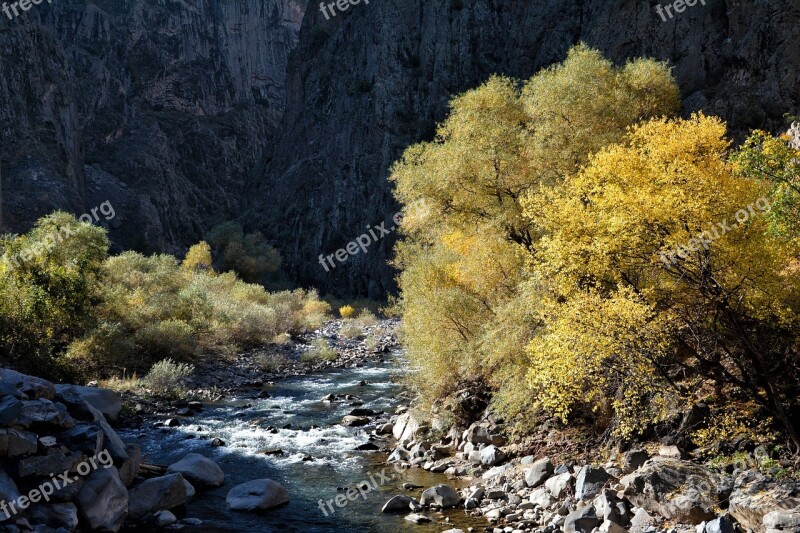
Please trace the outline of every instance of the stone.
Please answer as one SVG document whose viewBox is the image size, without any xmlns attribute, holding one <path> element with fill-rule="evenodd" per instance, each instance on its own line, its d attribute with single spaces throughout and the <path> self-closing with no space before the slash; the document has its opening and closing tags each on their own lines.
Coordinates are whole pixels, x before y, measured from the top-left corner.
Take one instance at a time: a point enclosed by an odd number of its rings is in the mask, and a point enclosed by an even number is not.
<svg viewBox="0 0 800 533">
<path fill-rule="evenodd" d="M 452 488 L 444 484 L 439 484 L 424 491 L 420 500 L 421 505 L 428 506 L 435 504 L 442 508 L 447 508 L 456 507 L 462 499 L 457 492 Z"/>
<path fill-rule="evenodd" d="M 487 427 L 478 423 L 474 423 L 464 432 L 464 441 L 474 444 L 491 444 L 492 440 Z"/>
<path fill-rule="evenodd" d="M 39 503 L 33 505 L 26 511 L 26 515 L 33 524 L 42 524 L 55 529 L 63 528 L 69 531 L 73 531 L 77 528 L 79 523 L 77 507 L 72 503 Z"/>
<path fill-rule="evenodd" d="M 639 508 L 634 514 L 630 521 L 630 531 L 633 533 L 643 533 L 651 528 L 656 522 L 656 521 L 645 509 Z"/>
<path fill-rule="evenodd" d="M 395 439 L 402 445 L 404 445 L 414 439 L 421 426 L 417 420 L 409 413 L 405 413 L 400 415 L 394 425 L 392 432 Z"/>
<path fill-rule="evenodd" d="M 47 455 L 37 456 L 32 456 L 21 460 L 18 465 L 18 477 L 39 476 L 43 477 L 52 475 L 55 473 L 62 473 L 69 470 L 80 461 L 81 456 L 76 458 L 72 455 L 66 455 L 60 451 L 55 451 Z"/>
<path fill-rule="evenodd" d="M 6 368 L 0 369 L 0 383 L 6 384 L 23 393 L 31 399 L 37 399 L 41 398 L 51 400 L 55 398 L 55 386 L 50 382 L 40 378 L 26 375 Z"/>
<path fill-rule="evenodd" d="M 79 423 L 72 428 L 62 433 L 58 437 L 59 441 L 73 451 L 85 453 L 90 456 L 96 455 L 103 450 L 104 434 L 97 423 Z"/>
<path fill-rule="evenodd" d="M 0 430 L 0 443 L 8 442 L 6 444 L 0 444 L 7 446 L 6 450 L 9 457 L 18 457 L 36 453 L 38 448 L 38 438 L 36 434 L 28 431 L 13 429 Z"/>
<path fill-rule="evenodd" d="M 237 486 L 231 489 L 227 494 L 226 501 L 229 509 L 237 511 L 248 511 L 266 510 L 274 508 L 289 502 L 289 495 L 287 490 L 275 481 L 268 479 L 261 479 L 248 482 Z"/>
<path fill-rule="evenodd" d="M 763 521 L 763 528 L 765 528 L 767 533 L 775 533 L 779 532 L 790 533 L 800 533 L 800 508 L 792 510 L 785 510 L 771 511 L 764 516 Z"/>
<path fill-rule="evenodd" d="M 725 516 L 720 517 L 715 519 L 708 522 L 705 527 L 705 533 L 735 533 L 736 530 L 734 522 L 729 518 Z"/>
<path fill-rule="evenodd" d="M 554 466 L 549 458 L 544 458 L 537 461 L 533 462 L 531 468 L 525 470 L 525 482 L 528 487 L 535 488 L 543 484 L 547 479 L 553 475 L 554 470 Z"/>
<path fill-rule="evenodd" d="M 131 485 L 139 474 L 141 463 L 141 450 L 138 444 L 126 444 L 125 448 L 129 458 L 122 463 L 118 469 L 120 478 L 126 487 L 130 487 Z"/>
<path fill-rule="evenodd" d="M 12 478 L 8 475 L 4 469 L 0 468 L 0 501 L 7 502 L 13 501 L 20 497 L 20 493 L 16 484 Z M 0 519 L 2 519 L 4 515 L 0 515 Z"/>
<path fill-rule="evenodd" d="M 196 492 L 196 491 L 193 485 L 186 480 L 184 479 L 183 481 L 186 492 L 187 498 L 187 500 L 195 496 Z"/>
<path fill-rule="evenodd" d="M 413 513 L 406 516 L 404 520 L 417 524 L 428 523 L 432 521 L 429 517 L 417 513 Z"/>
<path fill-rule="evenodd" d="M 624 474 L 628 474 L 640 468 L 650 457 L 648 452 L 644 450 L 630 450 L 623 455 L 622 466 L 622 470 Z"/>
<path fill-rule="evenodd" d="M 630 502 L 639 507 L 668 519 L 684 523 L 696 524 L 716 517 L 714 510 L 720 502 L 717 492 L 718 478 L 704 467 L 685 461 L 663 457 L 658 457 L 652 459 L 635 472 L 622 478 L 621 483 L 625 487 L 624 493 Z"/>
<path fill-rule="evenodd" d="M 366 408 L 357 408 L 350 411 L 349 416 L 366 417 L 375 416 L 376 412 L 374 410 Z"/>
<path fill-rule="evenodd" d="M 592 506 L 587 506 L 570 513 L 566 516 L 563 528 L 564 533 L 591 533 L 593 529 L 597 527 L 601 524 L 601 520 L 597 518 L 594 507 Z"/>
<path fill-rule="evenodd" d="M 786 511 L 800 506 L 800 499 L 797 495 L 800 491 L 797 483 L 790 481 L 776 482 L 756 471 L 748 471 L 739 474 L 736 478 L 729 499 L 728 511 L 745 529 L 762 530 L 765 516 L 774 511 Z"/>
<path fill-rule="evenodd" d="M 14 422 L 15 425 L 26 429 L 34 425 L 39 426 L 49 426 L 67 429 L 73 427 L 76 423 L 74 419 L 69 415 L 65 406 L 60 403 L 55 403 L 48 399 L 40 398 L 35 400 L 22 401 L 22 406 L 19 414 Z"/>
<path fill-rule="evenodd" d="M 563 473 L 550 478 L 545 483 L 546 488 L 554 498 L 558 499 L 565 495 L 572 483 L 573 479 L 572 475 L 568 473 Z"/>
<path fill-rule="evenodd" d="M 0 425 L 7 426 L 19 416 L 22 410 L 23 404 L 21 401 L 11 396 L 5 396 L 0 402 Z"/>
<path fill-rule="evenodd" d="M 547 508 L 555 502 L 556 500 L 550 492 L 549 490 L 543 487 L 540 487 L 532 492 L 529 497 L 529 501 L 536 506 L 543 508 Z"/>
<path fill-rule="evenodd" d="M 134 487 L 130 491 L 130 498 L 129 515 L 131 519 L 138 520 L 151 513 L 161 510 L 168 510 L 185 504 L 188 499 L 183 476 L 179 474 L 169 474 L 161 477 L 149 479 Z"/>
<path fill-rule="evenodd" d="M 576 478 L 576 499 L 581 500 L 589 499 L 599 494 L 605 484 L 611 477 L 603 468 L 590 465 L 585 465 L 580 470 Z"/>
<path fill-rule="evenodd" d="M 617 497 L 616 491 L 610 490 L 602 490 L 599 495 L 594 498 L 592 504 L 595 508 L 598 518 L 604 521 L 609 521 L 624 526 L 628 526 L 627 511 L 624 502 Z"/>
<path fill-rule="evenodd" d="M 348 415 L 343 417 L 342 421 L 342 425 L 346 427 L 359 427 L 367 425 L 370 423 L 370 419 L 366 417 L 360 416 L 354 416 Z"/>
<path fill-rule="evenodd" d="M 480 462 L 482 465 L 492 467 L 505 460 L 506 456 L 500 449 L 493 445 L 488 445 L 480 451 Z"/>
<path fill-rule="evenodd" d="M 392 434 L 394 424 L 390 422 L 382 424 L 380 424 L 376 429 L 376 433 L 379 435 L 385 435 Z"/>
<path fill-rule="evenodd" d="M 688 459 L 687 454 L 680 449 L 676 446 L 672 445 L 668 446 L 660 446 L 659 452 L 659 456 L 674 459 Z"/>
<path fill-rule="evenodd" d="M 75 393 L 103 414 L 108 420 L 117 421 L 122 408 L 122 403 L 119 394 L 111 390 L 97 387 L 86 387 L 74 385 L 56 385 L 55 388 L 57 397 L 62 397 L 69 392 Z"/>
<path fill-rule="evenodd" d="M 414 498 L 403 495 L 396 495 L 387 501 L 382 508 L 381 512 L 383 513 L 408 512 L 410 508 L 410 504 L 417 501 Z"/>
<path fill-rule="evenodd" d="M 81 518 L 92 530 L 104 530 L 116 532 L 122 527 L 128 512 L 128 492 L 119 477 L 117 470 L 113 468 L 101 468 L 92 472 L 86 477 L 76 497 L 75 501 Z"/>
<path fill-rule="evenodd" d="M 169 511 L 164 510 L 159 512 L 154 515 L 154 523 L 159 527 L 165 527 L 170 526 L 178 521 L 175 515 Z"/>
<path fill-rule="evenodd" d="M 202 487 L 217 487 L 223 485 L 225 476 L 224 473 L 214 461 L 196 453 L 190 453 L 179 461 L 169 466 L 167 470 L 168 473 L 179 473 L 194 485 Z"/>
<path fill-rule="evenodd" d="M 599 526 L 599 533 L 626 533 L 627 531 L 625 528 L 614 522 L 606 520 Z"/>
<path fill-rule="evenodd" d="M 98 424 L 104 435 L 103 446 L 109 453 L 114 461 L 119 462 L 125 461 L 129 458 L 125 445 L 119 437 L 114 429 L 110 425 L 103 414 L 90 404 L 84 400 L 82 405 L 89 413 L 93 422 Z"/>
</svg>

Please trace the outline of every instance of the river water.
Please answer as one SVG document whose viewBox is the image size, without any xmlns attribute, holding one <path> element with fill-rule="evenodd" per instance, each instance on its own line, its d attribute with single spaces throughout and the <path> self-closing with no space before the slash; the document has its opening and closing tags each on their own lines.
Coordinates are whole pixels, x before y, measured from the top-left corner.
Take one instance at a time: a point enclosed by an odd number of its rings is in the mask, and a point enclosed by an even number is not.
<svg viewBox="0 0 800 533">
<path fill-rule="evenodd" d="M 465 482 L 417 469 L 398 471 L 385 463 L 386 454 L 354 451 L 356 447 L 369 441 L 369 433 L 361 428 L 345 428 L 338 423 L 354 408 L 346 403 L 327 403 L 320 399 L 327 394 L 352 394 L 364 402 L 363 407 L 393 414 L 400 403 L 398 378 L 403 370 L 391 362 L 380 362 L 357 368 L 351 368 L 284 380 L 266 388 L 270 398 L 242 397 L 207 406 L 197 415 L 183 419 L 180 428 L 120 431 L 122 439 L 141 445 L 145 463 L 167 465 L 192 452 L 199 453 L 216 461 L 227 475 L 224 487 L 200 493 L 188 504 L 186 516 L 203 519 L 203 531 L 271 532 L 297 531 L 310 532 L 440 532 L 454 527 L 487 526 L 484 520 L 468 517 L 462 509 L 450 510 L 445 513 L 426 513 L 436 522 L 418 526 L 404 520 L 404 515 L 382 514 L 379 509 L 395 494 L 420 495 L 421 490 L 406 492 L 401 486 L 407 482 L 428 487 L 445 482 L 457 489 Z M 260 478 L 274 479 L 288 489 L 291 501 L 288 505 L 264 513 L 254 514 L 228 511 L 225 502 L 226 493 L 235 485 Z M 341 489 L 362 485 L 366 481 L 377 487 L 343 506 L 321 509 L 320 504 L 346 492 Z M 226 447 L 213 448 L 210 440 L 216 437 L 225 441 Z M 284 455 L 263 455 L 263 450 L 278 448 Z M 362 379 L 369 384 L 360 387 Z"/>
</svg>

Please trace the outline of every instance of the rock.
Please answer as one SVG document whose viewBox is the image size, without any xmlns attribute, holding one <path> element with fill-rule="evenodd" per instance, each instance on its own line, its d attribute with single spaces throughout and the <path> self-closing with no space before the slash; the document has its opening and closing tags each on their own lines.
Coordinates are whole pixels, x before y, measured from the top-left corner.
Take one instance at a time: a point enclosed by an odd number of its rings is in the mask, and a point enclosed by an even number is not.
<svg viewBox="0 0 800 533">
<path fill-rule="evenodd" d="M 450 529 L 443 532 L 444 533 L 464 533 L 464 531 L 460 529 Z"/>
<path fill-rule="evenodd" d="M 765 476 L 755 471 L 748 471 L 740 474 L 735 478 L 733 490 L 730 495 L 728 511 L 744 528 L 759 531 L 763 530 L 763 521 L 766 515 L 774 511 L 783 511 L 800 506 L 800 499 L 797 495 L 800 491 L 795 482 L 787 481 L 777 483 Z"/>
<path fill-rule="evenodd" d="M 625 489 L 625 496 L 634 504 L 650 512 L 678 522 L 696 524 L 716 517 L 714 510 L 720 502 L 717 493 L 717 477 L 701 466 L 685 461 L 662 457 L 658 457 L 649 461 L 637 471 L 622 478 L 621 482 Z"/>
<path fill-rule="evenodd" d="M 376 433 L 379 435 L 383 435 L 392 434 L 394 424 L 390 422 L 389 423 L 381 424 L 377 426 Z"/>
<path fill-rule="evenodd" d="M 159 512 L 154 515 L 154 520 L 155 524 L 159 527 L 166 527 L 176 523 L 178 521 L 175 515 L 169 511 L 164 510 Z"/>
<path fill-rule="evenodd" d="M 196 518 L 185 518 L 181 520 L 180 521 L 180 525 L 181 524 L 193 527 L 197 527 L 201 526 L 204 522 L 200 519 Z"/>
<path fill-rule="evenodd" d="M 360 417 L 366 417 L 375 416 L 376 412 L 374 410 L 366 408 L 357 408 L 350 411 L 349 416 Z"/>
<path fill-rule="evenodd" d="M 36 434 L 28 431 L 13 429 L 4 429 L 0 431 L 0 455 L 7 455 L 12 458 L 17 457 L 24 456 L 36 453 L 38 448 L 38 438 Z"/>
<path fill-rule="evenodd" d="M 59 435 L 59 440 L 71 450 L 84 453 L 90 456 L 97 455 L 103 450 L 104 434 L 98 424 L 80 423 Z"/>
<path fill-rule="evenodd" d="M 579 500 L 590 499 L 600 493 L 604 485 L 611 477 L 603 468 L 589 465 L 584 465 L 578 473 L 576 480 L 576 498 Z"/>
<path fill-rule="evenodd" d="M 141 450 L 138 444 L 126 444 L 125 448 L 129 457 L 119 468 L 119 475 L 121 480 L 126 487 L 130 487 L 131 485 L 139 474 L 141 463 Z"/>
<path fill-rule="evenodd" d="M 289 495 L 286 489 L 276 482 L 269 479 L 261 479 L 252 481 L 236 486 L 229 491 L 226 500 L 228 506 L 231 510 L 240 511 L 247 511 L 266 510 L 274 508 L 289 502 Z"/>
<path fill-rule="evenodd" d="M 129 515 L 131 519 L 138 520 L 151 513 L 161 510 L 168 510 L 185 504 L 188 499 L 183 476 L 179 474 L 169 474 L 161 477 L 149 479 L 131 489 Z"/>
<path fill-rule="evenodd" d="M 19 414 L 13 424 L 26 429 L 32 426 L 52 426 L 47 429 L 58 428 L 67 429 L 75 426 L 76 422 L 69 414 L 65 406 L 60 403 L 55 403 L 47 399 L 42 398 L 34 400 L 22 401 L 22 406 Z"/>
<path fill-rule="evenodd" d="M 687 454 L 678 448 L 677 446 L 672 445 L 670 446 L 661 446 L 659 450 L 659 456 L 674 459 L 686 459 L 688 458 Z"/>
<path fill-rule="evenodd" d="M 179 473 L 194 485 L 204 487 L 217 487 L 223 485 L 225 476 L 224 473 L 215 462 L 199 454 L 191 453 L 179 461 L 169 466 L 167 470 L 168 473 Z"/>
<path fill-rule="evenodd" d="M 474 423 L 464 432 L 464 441 L 474 444 L 491 444 L 492 440 L 488 430 L 485 426 L 478 423 Z"/>
<path fill-rule="evenodd" d="M 529 501 L 536 506 L 543 508 L 547 508 L 555 502 L 556 500 L 550 492 L 549 490 L 543 487 L 540 487 L 532 492 L 529 497 Z"/>
<path fill-rule="evenodd" d="M 631 519 L 630 531 L 633 533 L 643 533 L 651 528 L 656 522 L 654 518 L 644 509 L 639 508 Z"/>
<path fill-rule="evenodd" d="M 375 444 L 371 442 L 367 442 L 356 447 L 355 450 L 358 451 L 376 451 L 380 450 L 380 447 Z"/>
<path fill-rule="evenodd" d="M 625 528 L 612 521 L 606 520 L 599 527 L 599 533 L 626 533 L 627 531 Z"/>
<path fill-rule="evenodd" d="M 19 416 L 22 410 L 23 402 L 11 396 L 5 396 L 0 402 L 0 425 L 7 426 Z"/>
<path fill-rule="evenodd" d="M 718 518 L 710 521 L 706 524 L 705 529 L 705 533 L 735 533 L 736 530 L 734 522 L 729 518 L 725 516 L 722 516 Z"/>
<path fill-rule="evenodd" d="M 491 467 L 497 465 L 505 460 L 506 456 L 500 449 L 493 445 L 489 445 L 480 451 L 480 461 L 482 465 Z"/>
<path fill-rule="evenodd" d="M 408 512 L 410 508 L 410 504 L 417 501 L 415 499 L 404 495 L 396 495 L 386 502 L 381 511 L 383 513 Z"/>
<path fill-rule="evenodd" d="M 624 502 L 617 497 L 617 492 L 612 490 L 604 490 L 595 498 L 592 503 L 595 508 L 598 518 L 604 521 L 610 521 L 616 524 L 624 526 L 628 526 L 627 510 Z"/>
<path fill-rule="evenodd" d="M 72 455 L 66 455 L 59 450 L 47 455 L 39 456 L 32 456 L 21 460 L 18 465 L 18 477 L 38 476 L 42 477 L 64 472 L 72 469 L 73 466 L 80 462 L 82 455 L 76 457 Z"/>
<path fill-rule="evenodd" d="M 624 474 L 628 474 L 640 468 L 650 457 L 647 451 L 643 450 L 632 450 L 624 453 L 622 464 L 622 470 Z"/>
<path fill-rule="evenodd" d="M 359 427 L 367 425 L 370 423 L 370 419 L 366 417 L 360 416 L 354 416 L 348 415 L 343 417 L 342 421 L 342 425 L 346 427 Z"/>
<path fill-rule="evenodd" d="M 567 515 L 564 523 L 563 530 L 566 533 L 591 533 L 593 529 L 597 527 L 601 524 L 601 520 L 596 517 L 594 506 L 587 506 L 583 508 L 572 512 Z"/>
<path fill-rule="evenodd" d="M 404 413 L 399 416 L 392 430 L 393 435 L 400 445 L 404 445 L 413 439 L 420 428 L 420 425 L 410 413 Z"/>
<path fill-rule="evenodd" d="M 5 502 L 10 502 L 20 498 L 20 493 L 16 484 L 12 478 L 8 475 L 4 469 L 0 469 L 0 501 Z M 4 515 L 0 515 L 0 521 L 5 519 Z"/>
<path fill-rule="evenodd" d="M 432 519 L 424 515 L 413 513 L 406 516 L 404 520 L 417 524 L 427 523 L 432 522 Z"/>
<path fill-rule="evenodd" d="M 766 514 L 763 519 L 763 527 L 767 533 L 776 533 L 780 532 L 789 533 L 800 533 L 800 508 L 793 510 L 786 510 L 772 511 Z"/>
<path fill-rule="evenodd" d="M 554 470 L 554 466 L 549 458 L 544 458 L 537 461 L 533 462 L 531 467 L 525 471 L 525 482 L 528 487 L 535 488 L 543 484 L 547 479 L 553 475 Z"/>
<path fill-rule="evenodd" d="M 70 389 L 103 414 L 108 420 L 117 421 L 122 408 L 122 404 L 120 396 L 115 392 L 111 390 L 97 387 L 85 387 L 74 385 L 55 385 L 56 396 L 62 396 L 66 389 Z"/>
<path fill-rule="evenodd" d="M 571 474 L 567 473 L 563 473 L 550 478 L 545 483 L 546 488 L 554 498 L 559 499 L 565 494 L 571 485 L 573 479 Z"/>
<path fill-rule="evenodd" d="M 448 486 L 443 484 L 439 484 L 424 491 L 420 500 L 421 505 L 426 506 L 434 504 L 442 508 L 447 508 L 456 507 L 462 499 L 455 490 Z"/>
<path fill-rule="evenodd" d="M 190 499 L 195 496 L 196 492 L 195 487 L 184 478 L 183 483 L 184 483 L 185 491 L 186 489 L 187 500 Z"/>
<path fill-rule="evenodd" d="M 85 478 L 75 500 L 80 516 L 91 529 L 98 530 L 105 530 L 115 532 L 121 528 L 127 515 L 129 502 L 127 490 L 121 481 L 115 468 L 101 468 L 92 472 Z"/>
<path fill-rule="evenodd" d="M 212 447 L 222 447 L 226 446 L 226 442 L 223 440 L 219 438 L 214 438 L 210 443 Z"/>
<path fill-rule="evenodd" d="M 33 524 L 42 524 L 55 529 L 63 528 L 69 531 L 73 531 L 77 528 L 79 523 L 77 507 L 72 503 L 41 503 L 32 505 L 27 511 L 26 515 Z"/>
<path fill-rule="evenodd" d="M 166 427 L 179 427 L 182 425 L 181 424 L 180 420 L 174 418 L 170 418 L 165 420 L 164 419 L 163 426 Z"/>
<path fill-rule="evenodd" d="M 489 479 L 505 473 L 514 468 L 511 464 L 504 464 L 506 465 L 497 466 L 492 468 L 485 472 L 482 476 L 483 479 Z"/>
<path fill-rule="evenodd" d="M 0 370 L 0 383 L 8 385 L 28 396 L 31 399 L 37 399 L 41 398 L 51 400 L 55 398 L 55 386 L 50 382 L 40 378 L 25 375 L 10 369 L 4 368 Z"/>
<path fill-rule="evenodd" d="M 104 441 L 103 446 L 107 449 L 114 461 L 121 462 L 129 459 L 125 445 L 114 430 L 110 425 L 103 414 L 83 399 L 83 406 L 89 413 L 92 418 L 92 421 L 98 424 L 104 435 Z"/>
</svg>

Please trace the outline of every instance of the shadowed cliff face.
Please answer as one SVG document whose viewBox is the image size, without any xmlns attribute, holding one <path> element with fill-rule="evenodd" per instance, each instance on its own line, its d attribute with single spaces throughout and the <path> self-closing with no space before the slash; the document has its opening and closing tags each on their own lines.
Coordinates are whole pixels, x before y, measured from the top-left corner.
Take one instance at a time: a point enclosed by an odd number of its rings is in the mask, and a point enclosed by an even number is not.
<svg viewBox="0 0 800 533">
<path fill-rule="evenodd" d="M 377 296 L 393 287 L 393 272 L 386 264 L 394 238 L 388 237 L 327 273 L 318 262 L 319 253 L 331 254 L 364 232 L 365 226 L 388 220 L 396 210 L 386 178 L 391 164 L 410 143 L 431 138 L 435 123 L 445 117 L 449 96 L 478 85 L 495 72 L 526 79 L 542 66 L 563 60 L 570 46 L 583 40 L 617 61 L 644 55 L 671 61 L 683 90 L 686 112 L 701 109 L 727 118 L 735 131 L 756 127 L 779 129 L 789 125 L 783 114 L 797 114 L 800 101 L 800 8 L 793 0 L 746 1 L 707 0 L 664 23 L 655 11 L 656 2 L 632 0 L 435 0 L 404 0 L 361 3 L 327 22 L 315 3 L 310 5 L 301 32 L 301 41 L 290 62 L 287 83 L 288 104 L 275 151 L 260 187 L 260 199 L 248 218 L 281 242 L 286 262 L 299 279 L 324 289 Z"/>
<path fill-rule="evenodd" d="M 109 199 L 118 213 L 111 235 L 119 247 L 176 252 L 195 241 L 214 223 L 239 216 L 247 193 L 245 183 L 260 171 L 284 107 L 286 61 L 296 41 L 307 0 L 224 0 L 171 1 L 120 0 L 55 0 L 50 6 L 46 2 L 10 21 L 0 15 L 0 156 L 3 160 L 6 229 L 23 232 L 38 217 L 60 207 L 79 214 Z"/>
</svg>

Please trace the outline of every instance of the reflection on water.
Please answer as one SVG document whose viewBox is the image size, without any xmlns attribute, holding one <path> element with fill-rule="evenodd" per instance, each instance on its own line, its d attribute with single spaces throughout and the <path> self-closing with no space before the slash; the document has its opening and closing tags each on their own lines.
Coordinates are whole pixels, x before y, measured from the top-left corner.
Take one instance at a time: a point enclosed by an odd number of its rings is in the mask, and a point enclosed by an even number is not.
<svg viewBox="0 0 800 533">
<path fill-rule="evenodd" d="M 207 407 L 195 416 L 183 419 L 181 427 L 146 431 L 120 431 L 122 439 L 141 444 L 145 462 L 166 465 L 193 451 L 216 460 L 226 474 L 225 486 L 199 495 L 188 505 L 187 516 L 203 519 L 205 531 L 274 532 L 293 531 L 316 532 L 439 532 L 454 527 L 485 526 L 487 522 L 466 516 L 463 510 L 448 511 L 449 524 L 441 513 L 429 513 L 437 524 L 415 525 L 405 521 L 402 515 L 387 515 L 379 512 L 385 501 L 395 494 L 408 494 L 418 497 L 421 491 L 408 492 L 402 489 L 403 483 L 409 482 L 427 487 L 444 481 L 457 488 L 464 483 L 417 469 L 397 473 L 384 463 L 386 454 L 353 451 L 356 446 L 368 442 L 370 433 L 361 428 L 346 428 L 337 424 L 354 408 L 346 403 L 327 403 L 320 399 L 327 394 L 352 394 L 364 402 L 364 408 L 393 413 L 399 402 L 397 398 L 400 388 L 395 379 L 403 371 L 390 363 L 378 363 L 368 367 L 339 370 L 313 376 L 289 379 L 267 388 L 269 399 L 239 398 Z M 227 511 L 225 500 L 228 490 L 238 484 L 259 478 L 269 478 L 285 485 L 292 500 L 287 506 L 261 514 L 237 513 Z M 335 514 L 325 515 L 318 502 L 331 500 L 344 493 L 341 489 L 354 487 L 373 478 L 379 487 L 341 508 L 334 506 Z M 227 445 L 219 448 L 211 447 L 212 438 L 221 438 Z M 283 455 L 265 455 L 263 451 L 281 449 Z M 387 480 L 378 473 L 384 470 L 393 479 Z M 369 385 L 359 386 L 363 379 Z"/>
</svg>

